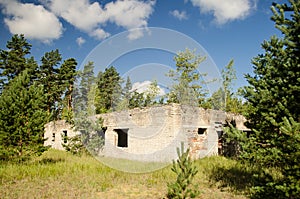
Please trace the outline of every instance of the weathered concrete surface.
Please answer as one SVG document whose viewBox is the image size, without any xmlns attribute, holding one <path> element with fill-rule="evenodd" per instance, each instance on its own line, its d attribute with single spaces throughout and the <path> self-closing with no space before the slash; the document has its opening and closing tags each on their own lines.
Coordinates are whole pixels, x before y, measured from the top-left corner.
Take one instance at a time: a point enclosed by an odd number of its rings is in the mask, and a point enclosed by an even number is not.
<svg viewBox="0 0 300 199">
<path fill-rule="evenodd" d="M 190 147 L 190 156 L 195 159 L 218 154 L 218 132 L 221 128 L 220 125 L 225 124 L 225 120 L 235 120 L 238 129 L 243 130 L 248 130 L 244 125 L 245 119 L 243 116 L 226 113 L 221 111 L 211 110 L 206 110 L 202 108 L 192 107 L 176 104 L 169 104 L 171 105 L 156 106 L 139 109 L 138 108 L 124 111 L 98 115 L 96 115 L 97 118 L 101 117 L 104 121 L 103 126 L 107 128 L 105 132 L 105 142 L 104 149 L 101 155 L 112 157 L 144 161 L 170 161 L 177 158 L 176 148 L 180 147 L 180 143 L 184 142 L 185 148 Z M 46 135 L 51 135 L 54 129 L 50 123 L 46 130 Z M 71 126 L 56 126 L 56 133 Z M 52 146 L 59 149 L 59 138 Z"/>
<path fill-rule="evenodd" d="M 65 150 L 64 149 L 62 145 L 65 141 L 63 138 L 64 136 L 62 135 L 66 132 L 68 137 L 72 137 L 76 135 L 76 133 L 70 124 L 69 124 L 64 120 L 61 120 L 57 121 L 53 121 L 45 125 L 45 130 L 44 137 L 46 140 L 44 143 L 45 146 L 50 146 L 53 148 L 61 150 Z"/>
</svg>

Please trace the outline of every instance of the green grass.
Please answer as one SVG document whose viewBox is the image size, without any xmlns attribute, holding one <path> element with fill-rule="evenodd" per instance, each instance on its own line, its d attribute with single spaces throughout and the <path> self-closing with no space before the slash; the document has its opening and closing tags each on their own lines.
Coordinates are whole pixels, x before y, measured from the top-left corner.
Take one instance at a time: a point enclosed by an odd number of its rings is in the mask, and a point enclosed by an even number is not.
<svg viewBox="0 0 300 199">
<path fill-rule="evenodd" d="M 84 156 L 80 157 L 72 155 L 63 151 L 49 150 L 41 156 L 27 163 L 20 164 L 2 163 L 0 167 L 0 198 L 165 198 L 167 191 L 167 183 L 175 181 L 176 177 L 169 166 L 153 172 L 138 174 L 127 173 L 109 168 L 90 156 Z M 250 170 L 246 171 L 235 161 L 216 156 L 195 161 L 195 163 L 199 171 L 194 181 L 201 192 L 200 198 L 229 198 L 247 198 L 241 194 L 247 195 L 252 178 L 250 177 L 254 172 Z M 137 163 L 128 161 L 125 165 Z"/>
</svg>

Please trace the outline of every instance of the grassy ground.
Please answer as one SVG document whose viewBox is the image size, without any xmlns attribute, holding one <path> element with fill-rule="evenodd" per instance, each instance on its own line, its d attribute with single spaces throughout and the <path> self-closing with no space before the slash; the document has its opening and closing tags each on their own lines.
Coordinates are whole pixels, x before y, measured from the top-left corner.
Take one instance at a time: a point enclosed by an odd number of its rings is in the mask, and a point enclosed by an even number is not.
<svg viewBox="0 0 300 199">
<path fill-rule="evenodd" d="M 93 158 L 88 156 L 77 157 L 62 151 L 49 150 L 40 157 L 26 164 L 1 164 L 0 169 L 0 198 L 102 198 L 165 198 L 167 191 L 167 182 L 174 182 L 176 178 L 175 174 L 171 171 L 170 166 L 154 172 L 139 174 L 126 173 L 109 168 Z M 239 169 L 238 165 L 235 161 L 226 159 L 222 157 L 211 157 L 195 161 L 199 171 L 194 181 L 201 192 L 200 198 L 222 199 L 225 198 L 247 198 L 243 195 L 248 190 L 249 180 L 247 176 L 252 172 L 248 173 L 243 169 Z"/>
</svg>

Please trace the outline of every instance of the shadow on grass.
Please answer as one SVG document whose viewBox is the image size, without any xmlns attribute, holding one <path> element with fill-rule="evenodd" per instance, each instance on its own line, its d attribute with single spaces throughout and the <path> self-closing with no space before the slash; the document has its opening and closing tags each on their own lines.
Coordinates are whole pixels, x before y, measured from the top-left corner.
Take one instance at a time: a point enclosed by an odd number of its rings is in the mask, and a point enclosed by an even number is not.
<svg viewBox="0 0 300 199">
<path fill-rule="evenodd" d="M 62 158 L 44 158 L 40 160 L 39 159 L 38 164 L 54 164 L 59 162 L 63 162 L 66 160 Z"/>
<path fill-rule="evenodd" d="M 264 169 L 254 168 L 249 165 L 243 164 L 238 162 L 231 165 L 215 165 L 211 171 L 209 177 L 212 184 L 216 184 L 220 188 L 225 190 L 228 189 L 234 192 L 249 196 L 252 188 L 256 186 L 262 185 L 268 182 L 272 179 L 272 176 L 264 171 Z"/>
</svg>

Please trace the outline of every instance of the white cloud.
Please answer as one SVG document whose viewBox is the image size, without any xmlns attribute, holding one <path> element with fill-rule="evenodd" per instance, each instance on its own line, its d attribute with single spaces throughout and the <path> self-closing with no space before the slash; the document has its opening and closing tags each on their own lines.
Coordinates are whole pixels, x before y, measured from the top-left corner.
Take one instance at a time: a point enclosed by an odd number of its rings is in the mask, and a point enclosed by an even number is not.
<svg viewBox="0 0 300 199">
<path fill-rule="evenodd" d="M 107 20 L 107 18 L 103 10 L 98 2 L 95 2 L 91 4 L 90 5 L 89 0 L 41 0 L 52 12 L 61 17 L 68 22 L 77 28 L 86 32 L 92 31 L 93 29 L 97 28 L 98 24 L 103 23 Z"/>
<path fill-rule="evenodd" d="M 86 41 L 84 38 L 80 37 L 79 37 L 76 39 L 76 43 L 80 46 L 82 46 Z"/>
<path fill-rule="evenodd" d="M 134 28 L 147 27 L 147 21 L 150 15 L 153 11 L 153 7 L 156 1 L 147 1 L 147 2 L 136 0 L 118 0 L 114 2 L 107 3 L 106 5 L 100 5 L 99 2 L 90 3 L 90 0 L 39 0 L 42 2 L 53 12 L 57 15 L 61 17 L 80 30 L 81 30 L 98 39 L 103 39 L 111 35 L 103 29 L 107 22 L 110 22 L 129 30 Z M 139 31 L 130 31 L 128 38 L 131 39 L 135 39 L 140 37 L 144 34 Z"/>
<path fill-rule="evenodd" d="M 171 15 L 180 20 L 184 20 L 188 19 L 188 17 L 185 11 L 179 12 L 181 11 L 176 10 L 174 10 L 170 12 Z"/>
<path fill-rule="evenodd" d="M 121 26 L 129 30 L 134 28 L 147 27 L 148 22 L 147 21 L 153 11 L 153 7 L 155 3 L 155 1 L 142 2 L 143 1 L 133 0 L 127 0 L 123 1 L 121 0 L 117 0 L 119 1 L 107 3 L 105 7 L 105 8 L 107 16 L 109 19 L 109 21 L 114 23 L 119 26 Z M 129 32 L 128 38 L 131 39 L 136 39 L 142 36 L 143 32 L 140 30 L 134 30 Z"/>
<path fill-rule="evenodd" d="M 89 33 L 89 35 L 95 37 L 97 39 L 101 40 L 106 38 L 110 36 L 110 34 L 106 32 L 102 29 L 100 28 L 98 28 Z"/>
<path fill-rule="evenodd" d="M 10 32 L 13 34 L 23 34 L 27 37 L 25 38 L 41 40 L 43 42 L 48 43 L 55 39 L 59 39 L 63 31 L 63 27 L 58 18 L 52 13 L 46 10 L 43 6 L 39 5 L 35 5 L 31 3 L 20 3 L 14 0 L 0 0 L 0 5 L 1 3 L 3 7 L 1 12 L 5 15 L 4 22 L 8 27 Z"/>
<path fill-rule="evenodd" d="M 213 13 L 215 20 L 218 24 L 224 24 L 230 21 L 241 19 L 243 19 L 249 15 L 251 10 L 251 9 L 255 8 L 256 0 L 203 0 L 191 0 L 192 4 L 200 8 L 200 12 L 207 13 Z"/>
<path fill-rule="evenodd" d="M 152 82 L 147 80 L 143 82 L 135 82 L 132 86 L 131 92 L 132 90 L 132 92 L 135 91 L 139 93 L 145 93 L 149 92 L 149 86 L 150 86 Z M 162 96 L 166 94 L 164 90 L 165 89 L 163 89 L 158 85 L 157 87 L 159 90 L 158 96 Z"/>
</svg>

